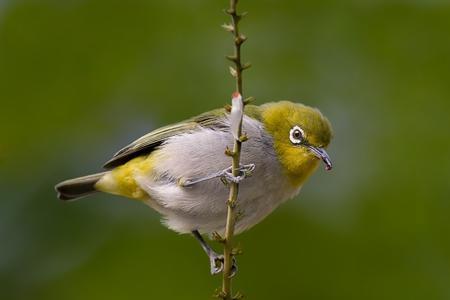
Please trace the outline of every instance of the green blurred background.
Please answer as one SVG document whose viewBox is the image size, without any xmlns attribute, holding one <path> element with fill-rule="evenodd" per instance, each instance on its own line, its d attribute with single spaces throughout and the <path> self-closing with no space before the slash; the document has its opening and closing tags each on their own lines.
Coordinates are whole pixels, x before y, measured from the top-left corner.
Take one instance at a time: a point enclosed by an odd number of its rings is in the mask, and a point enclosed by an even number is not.
<svg viewBox="0 0 450 300">
<path fill-rule="evenodd" d="M 117 149 L 152 129 L 226 104 L 234 87 L 223 56 L 231 52 L 231 37 L 219 27 L 228 19 L 221 11 L 228 1 L 63 0 L 0 0 L 0 299 L 210 299 L 221 278 L 209 276 L 208 260 L 194 239 L 171 232 L 160 225 L 158 215 L 140 203 L 102 194 L 70 204 L 57 201 L 52 185 L 63 179 L 98 171 Z M 239 259 L 240 272 L 234 286 L 250 299 L 450 299 L 450 118 L 450 1 L 441 0 L 353 1 L 241 0 L 241 9 L 250 11 L 241 28 L 250 37 L 243 50 L 245 58 L 254 64 L 244 77 L 245 93 L 256 97 L 258 103 L 289 98 L 320 108 L 334 126 L 336 136 L 329 150 L 336 166 L 330 174 L 320 169 L 305 186 L 300 197 L 285 204 L 263 222 L 238 238 L 245 253 Z"/>
</svg>

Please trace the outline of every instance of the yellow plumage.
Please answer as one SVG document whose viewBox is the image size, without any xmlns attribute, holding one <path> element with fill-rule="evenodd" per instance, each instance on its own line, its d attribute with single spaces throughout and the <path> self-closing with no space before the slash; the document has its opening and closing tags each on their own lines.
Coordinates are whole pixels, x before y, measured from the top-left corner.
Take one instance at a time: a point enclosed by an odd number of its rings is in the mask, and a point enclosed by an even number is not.
<svg viewBox="0 0 450 300">
<path fill-rule="evenodd" d="M 65 201 L 78 199 L 98 191 L 114 194 L 141 201 L 162 214 L 168 227 L 180 233 L 186 233 L 195 230 L 207 233 L 216 231 L 222 233 L 227 210 L 226 203 L 228 192 L 218 178 L 229 165 L 229 159 L 223 153 L 224 149 L 232 143 L 233 138 L 229 130 L 229 116 L 225 109 L 205 113 L 191 119 L 155 130 L 120 150 L 105 166 L 108 171 L 67 180 L 57 185 L 58 197 Z M 236 232 L 241 232 L 258 223 L 284 201 L 296 195 L 306 180 L 322 160 L 327 170 L 331 169 L 332 164 L 325 150 L 331 139 L 331 127 L 327 119 L 316 109 L 307 106 L 286 101 L 282 101 L 257 106 L 247 105 L 243 122 L 244 131 L 250 139 L 242 148 L 242 160 L 255 165 L 253 176 L 244 182 L 240 188 L 239 208 L 242 212 L 242 219 L 237 223 Z M 179 185 L 186 179 L 196 183 L 191 186 Z"/>
<path fill-rule="evenodd" d="M 317 167 L 320 161 L 317 159 L 311 159 L 311 154 L 307 148 L 303 147 L 294 147 L 287 137 L 291 128 L 295 125 L 302 127 L 307 134 L 305 137 L 310 143 L 322 147 L 328 145 L 332 136 L 331 131 L 331 126 L 326 118 L 316 109 L 300 104 L 287 101 L 280 101 L 276 105 L 270 104 L 266 104 L 267 108 L 266 110 L 263 104 L 262 115 L 263 122 L 266 130 L 270 133 L 274 140 L 274 147 L 278 155 L 279 160 L 283 166 L 284 172 L 287 176 L 290 182 L 296 187 L 300 187 Z"/>
<path fill-rule="evenodd" d="M 148 199 L 148 195 L 141 189 L 135 179 L 137 175 L 151 173 L 153 157 L 154 157 L 155 153 L 150 154 L 152 155 L 138 157 L 131 160 L 107 173 L 96 183 L 95 187 L 99 191 L 115 194 L 138 200 L 144 200 Z"/>
</svg>

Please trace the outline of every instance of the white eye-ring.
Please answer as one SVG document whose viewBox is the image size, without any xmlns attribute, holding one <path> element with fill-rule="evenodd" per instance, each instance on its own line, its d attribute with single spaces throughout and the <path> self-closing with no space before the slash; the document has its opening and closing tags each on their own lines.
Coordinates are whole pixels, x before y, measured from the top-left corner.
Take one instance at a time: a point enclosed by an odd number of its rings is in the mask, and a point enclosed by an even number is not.
<svg viewBox="0 0 450 300">
<path fill-rule="evenodd" d="M 301 144 L 302 141 L 304 137 L 304 131 L 298 126 L 294 126 L 290 131 L 290 135 L 289 137 L 290 141 L 294 144 Z"/>
</svg>

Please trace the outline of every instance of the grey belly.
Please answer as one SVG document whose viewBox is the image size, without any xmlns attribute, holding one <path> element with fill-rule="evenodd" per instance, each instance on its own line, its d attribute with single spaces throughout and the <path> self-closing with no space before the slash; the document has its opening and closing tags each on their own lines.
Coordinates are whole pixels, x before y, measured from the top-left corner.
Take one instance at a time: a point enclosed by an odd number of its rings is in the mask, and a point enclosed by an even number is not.
<svg viewBox="0 0 450 300">
<path fill-rule="evenodd" d="M 223 184 L 220 179 L 215 178 L 186 187 L 178 185 L 179 179 L 199 179 L 204 178 L 227 168 L 231 165 L 231 159 L 223 154 L 226 146 L 231 147 L 233 141 L 230 132 L 205 129 L 192 132 L 170 138 L 156 154 L 157 161 L 153 174 L 144 180 L 138 180 L 150 196 L 149 205 L 159 211 L 165 218 L 165 222 L 169 228 L 182 233 L 198 230 L 205 233 L 209 233 L 215 231 L 222 232 L 225 226 L 229 188 Z M 237 232 L 243 231 L 261 220 L 281 203 L 292 195 L 293 191 L 286 182 L 273 148 L 271 138 L 265 135 L 259 122 L 247 120 L 244 124 L 244 131 L 248 133 L 249 139 L 242 148 L 241 164 L 255 163 L 256 167 L 252 176 L 244 180 L 240 185 L 237 210 L 241 216 L 238 221 L 236 228 Z"/>
</svg>

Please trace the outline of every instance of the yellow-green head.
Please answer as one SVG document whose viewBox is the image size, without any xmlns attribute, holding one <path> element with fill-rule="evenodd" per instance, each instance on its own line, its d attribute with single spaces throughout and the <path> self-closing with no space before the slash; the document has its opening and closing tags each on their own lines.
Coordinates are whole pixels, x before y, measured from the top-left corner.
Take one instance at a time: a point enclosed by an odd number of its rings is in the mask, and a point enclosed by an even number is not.
<svg viewBox="0 0 450 300">
<path fill-rule="evenodd" d="M 332 130 L 329 121 L 321 114 L 319 110 L 304 105 L 286 101 L 274 103 L 269 103 L 261 106 L 262 120 L 266 129 L 273 138 L 274 144 L 279 160 L 292 184 L 296 186 L 300 186 L 310 174 L 314 171 L 321 159 L 325 163 L 327 171 L 331 169 L 332 165 L 327 153 L 324 150 L 329 144 L 332 137 Z"/>
</svg>

